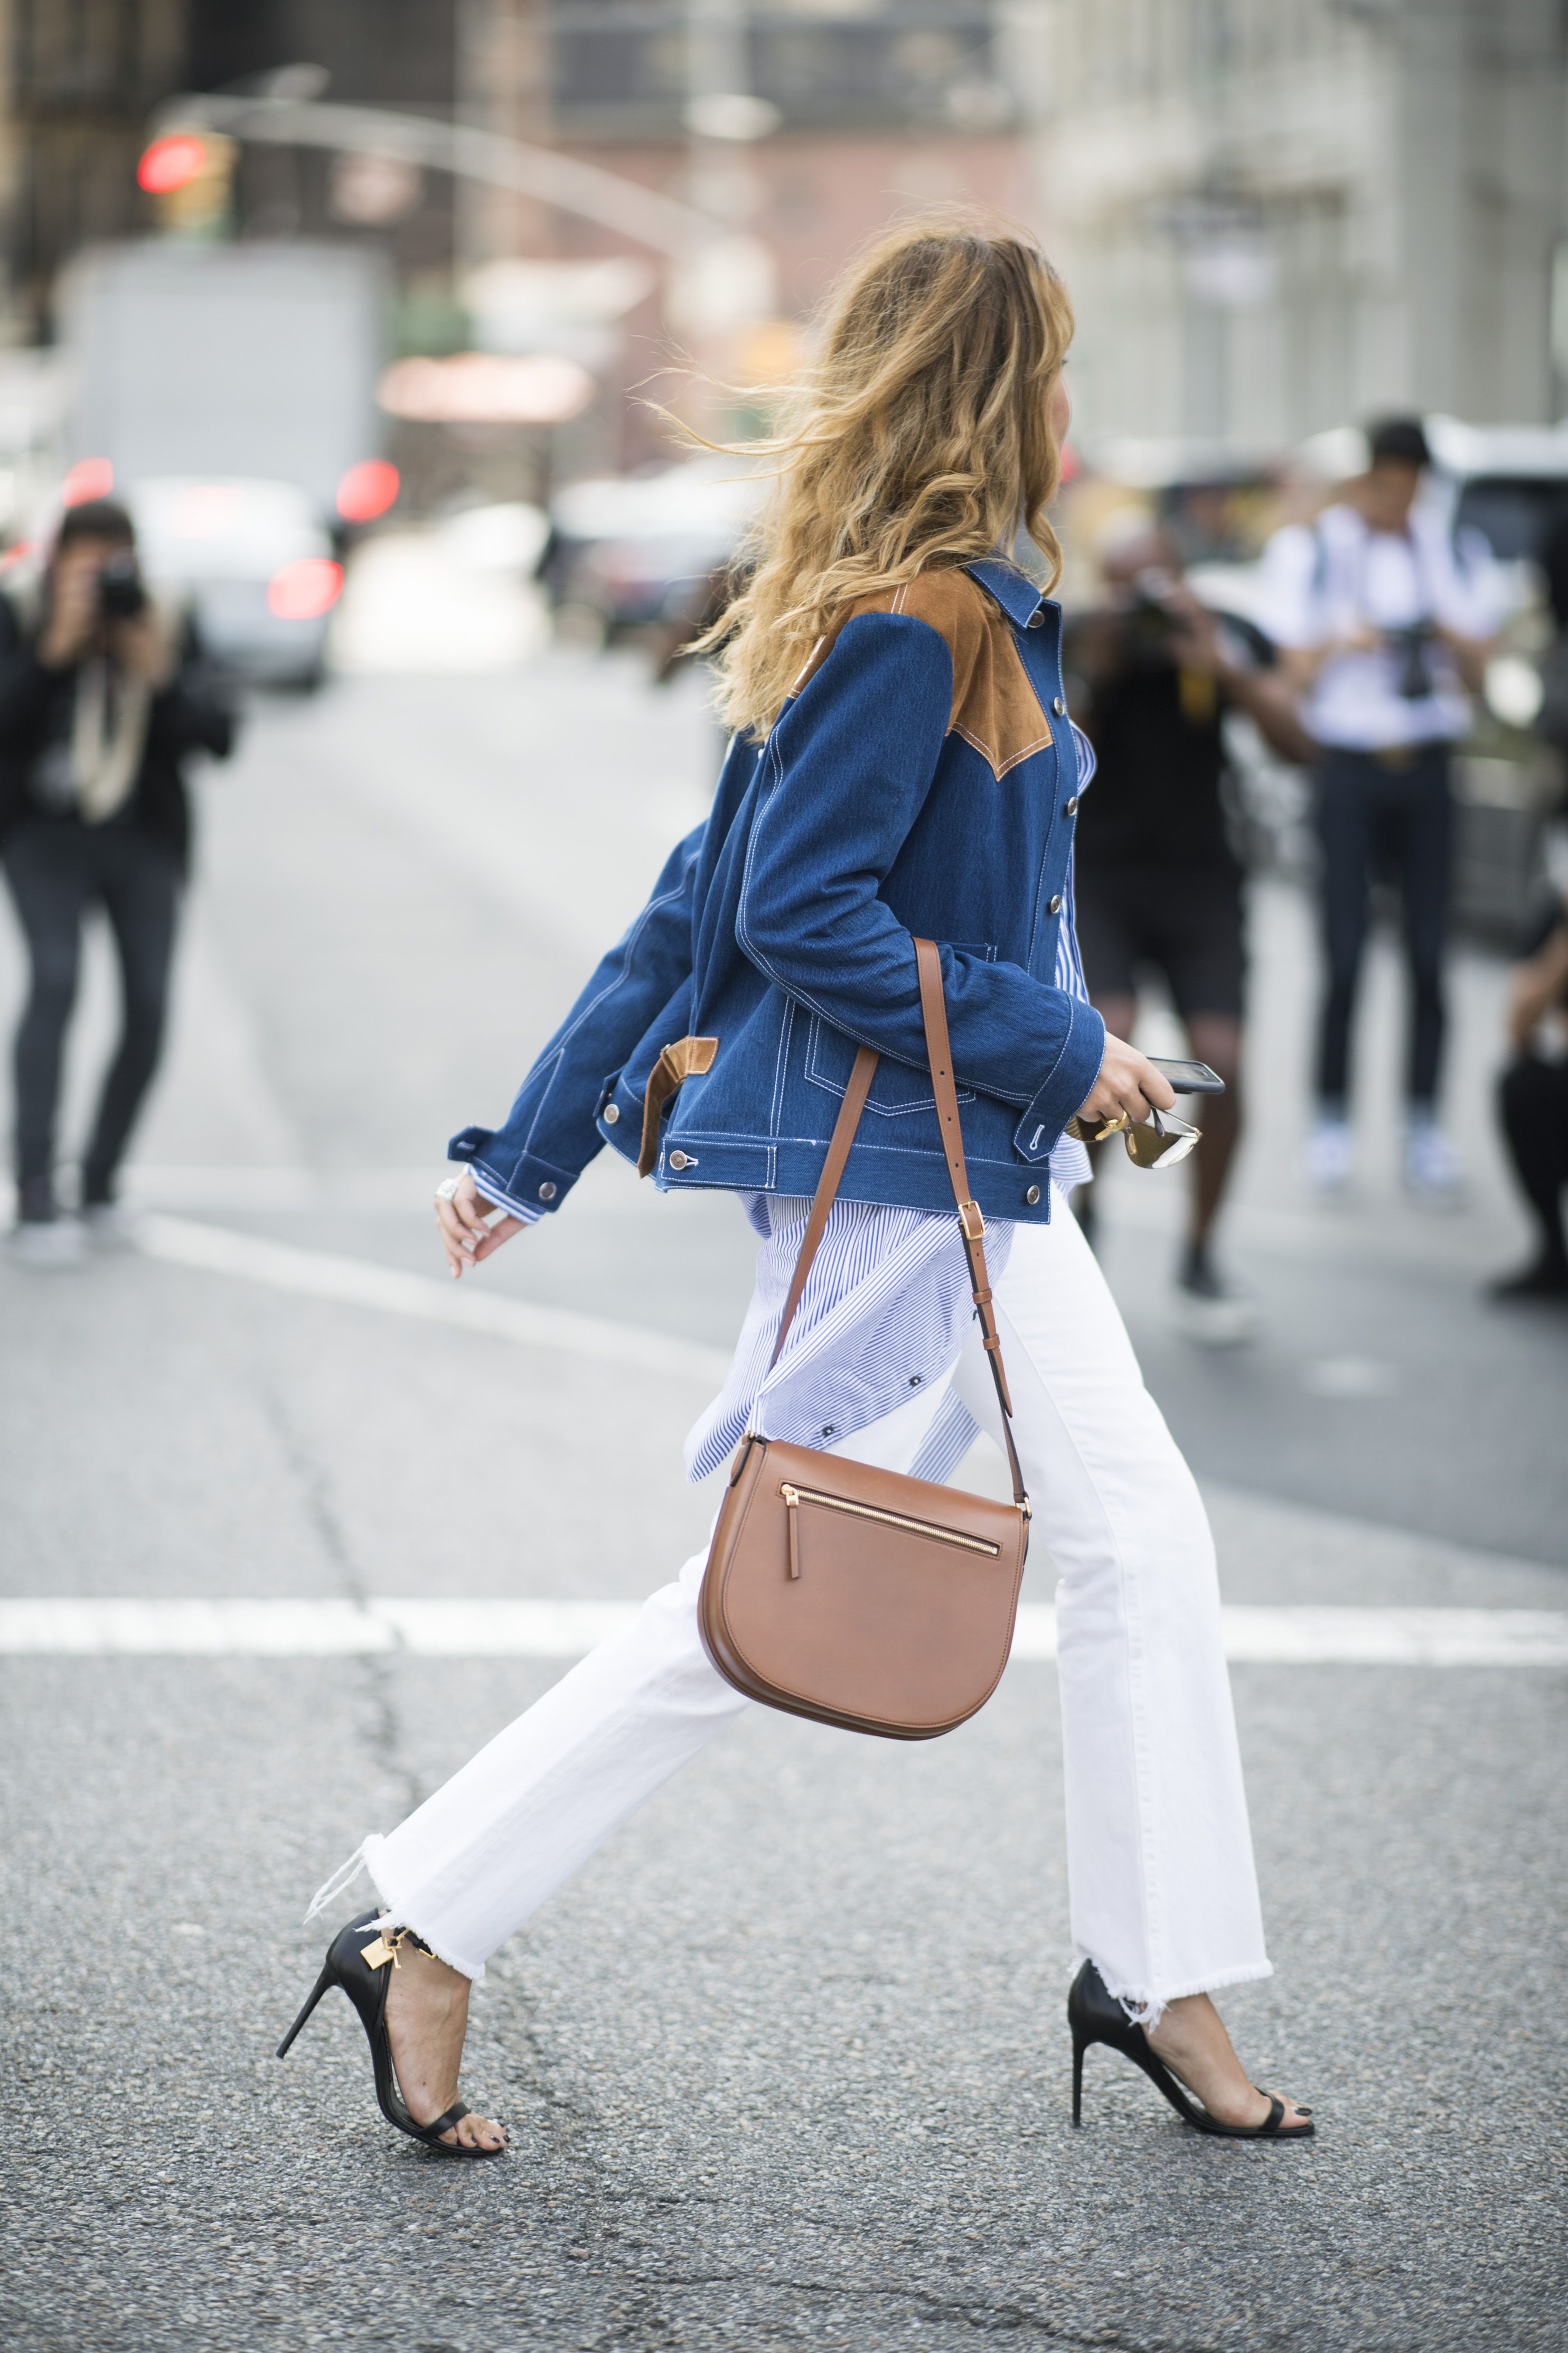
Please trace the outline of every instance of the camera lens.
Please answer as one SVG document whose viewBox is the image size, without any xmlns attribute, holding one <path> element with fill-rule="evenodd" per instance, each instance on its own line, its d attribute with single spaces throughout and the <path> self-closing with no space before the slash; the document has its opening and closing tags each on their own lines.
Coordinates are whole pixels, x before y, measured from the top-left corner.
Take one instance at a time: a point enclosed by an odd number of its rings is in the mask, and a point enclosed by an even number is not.
<svg viewBox="0 0 1568 2353">
<path fill-rule="evenodd" d="M 145 608 L 148 599 L 135 554 L 128 550 L 107 558 L 99 572 L 99 603 L 103 618 L 110 621 L 133 619 Z"/>
</svg>

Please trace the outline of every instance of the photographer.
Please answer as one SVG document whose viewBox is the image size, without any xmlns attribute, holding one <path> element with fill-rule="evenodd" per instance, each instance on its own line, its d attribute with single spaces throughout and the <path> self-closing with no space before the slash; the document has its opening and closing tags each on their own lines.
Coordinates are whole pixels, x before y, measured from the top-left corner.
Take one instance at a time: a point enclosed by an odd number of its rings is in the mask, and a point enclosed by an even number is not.
<svg viewBox="0 0 1568 2353">
<path fill-rule="evenodd" d="M 1430 451 L 1418 421 L 1394 418 L 1370 431 L 1368 470 L 1344 486 L 1311 527 L 1291 526 L 1276 534 L 1265 558 L 1271 627 L 1310 733 L 1324 748 L 1317 775 L 1317 816 L 1323 853 L 1324 934 L 1328 976 L 1317 1057 L 1317 1113 L 1308 1171 L 1321 1190 L 1340 1190 L 1352 1174 L 1348 1049 L 1367 923 L 1370 880 L 1389 869 L 1398 874 L 1412 991 L 1404 1176 L 1413 1195 L 1436 1203 L 1454 1195 L 1460 1172 L 1436 1112 L 1444 1026 L 1443 976 L 1449 905 L 1452 828 L 1449 769 L 1452 744 L 1469 726 L 1468 692 L 1479 690 L 1499 615 L 1489 549 L 1478 539 L 1458 547 L 1439 521 L 1416 504 Z"/>
<path fill-rule="evenodd" d="M 1094 1004 L 1115 1036 L 1131 1034 L 1139 966 L 1163 973 L 1194 1053 L 1225 1079 L 1227 1092 L 1206 1102 L 1178 1292 L 1184 1324 L 1193 1338 L 1219 1344 L 1247 1338 L 1254 1320 L 1249 1302 L 1231 1291 L 1213 1261 L 1211 1237 L 1240 1131 L 1240 1049 L 1245 968 L 1241 866 L 1227 837 L 1222 796 L 1227 765 L 1221 723 L 1227 709 L 1247 712 L 1283 757 L 1304 762 L 1312 754 L 1279 674 L 1252 665 L 1238 634 L 1210 614 L 1184 584 L 1175 550 L 1163 535 L 1142 522 L 1101 548 L 1106 603 L 1069 622 L 1064 649 L 1073 702 L 1096 751 L 1097 771 L 1078 818 L 1076 901 L 1085 973 Z M 1091 1223 L 1090 1197 L 1081 1195 L 1080 1217 Z"/>
<path fill-rule="evenodd" d="M 33 1265 L 66 1264 L 79 1252 L 79 1229 L 59 1219 L 54 1184 L 55 1130 L 64 1039 L 77 987 L 82 918 L 96 904 L 108 915 L 122 980 L 123 1025 L 82 1165 L 82 1221 L 89 1234 L 109 1241 L 120 1234 L 113 1205 L 116 1172 L 160 1055 L 175 920 L 190 829 L 183 766 L 194 750 L 226 757 L 233 742 L 233 719 L 203 684 L 193 632 L 157 609 L 139 578 L 131 518 L 120 505 L 98 500 L 68 509 L 60 524 L 35 612 L 0 597 L 0 854 L 29 954 L 30 990 L 15 1041 L 16 1159 L 18 1196 L 17 1255 Z"/>
</svg>

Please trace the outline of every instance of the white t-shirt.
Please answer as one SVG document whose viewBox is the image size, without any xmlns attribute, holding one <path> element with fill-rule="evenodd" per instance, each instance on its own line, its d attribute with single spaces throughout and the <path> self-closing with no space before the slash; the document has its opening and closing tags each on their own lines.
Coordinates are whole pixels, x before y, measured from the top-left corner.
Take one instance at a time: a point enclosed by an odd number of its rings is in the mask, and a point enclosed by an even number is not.
<svg viewBox="0 0 1568 2353">
<path fill-rule="evenodd" d="M 1503 616 L 1500 585 L 1489 547 L 1479 533 L 1463 533 L 1458 544 L 1438 518 L 1414 510 L 1406 534 L 1373 531 L 1347 505 L 1325 508 L 1314 526 L 1290 525 L 1275 533 L 1265 553 L 1263 625 L 1279 646 L 1309 649 L 1364 626 L 1389 632 L 1432 621 L 1478 640 L 1492 636 Z M 1303 722 L 1321 743 L 1367 751 L 1461 736 L 1469 724 L 1469 704 L 1449 651 L 1431 642 L 1423 650 L 1429 691 L 1411 695 L 1400 691 L 1408 659 L 1399 647 L 1339 654 L 1321 664 L 1302 705 Z"/>
</svg>

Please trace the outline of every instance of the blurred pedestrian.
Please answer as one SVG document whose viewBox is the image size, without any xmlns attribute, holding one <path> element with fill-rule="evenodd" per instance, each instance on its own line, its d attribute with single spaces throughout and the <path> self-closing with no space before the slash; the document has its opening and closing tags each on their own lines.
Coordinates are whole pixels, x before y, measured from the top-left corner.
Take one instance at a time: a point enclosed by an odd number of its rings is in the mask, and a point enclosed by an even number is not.
<svg viewBox="0 0 1568 2353">
<path fill-rule="evenodd" d="M 1431 455 L 1419 421 L 1393 417 L 1370 429 L 1367 471 L 1344 486 L 1311 525 L 1289 525 L 1271 541 L 1264 565 L 1270 633 L 1282 649 L 1287 677 L 1301 695 L 1303 722 L 1322 748 L 1316 776 L 1316 815 L 1323 858 L 1322 904 L 1327 975 L 1316 1059 L 1316 1118 L 1308 1151 L 1310 1180 L 1326 1193 L 1341 1190 L 1352 1176 L 1351 1039 L 1373 879 L 1398 878 L 1411 995 L 1403 1174 L 1413 1197 L 1436 1203 L 1455 1197 L 1461 1170 L 1438 1117 L 1452 845 L 1450 748 L 1469 724 L 1468 693 L 1479 690 L 1500 614 L 1489 550 L 1477 534 L 1460 543 L 1418 497 Z"/>
<path fill-rule="evenodd" d="M 1244 1339 L 1254 1326 L 1253 1303 L 1236 1290 L 1215 1261 L 1213 1232 L 1241 1130 L 1241 1040 L 1246 964 L 1241 862 L 1232 846 L 1225 803 L 1228 763 L 1222 723 L 1228 711 L 1247 712 L 1283 758 L 1305 764 L 1314 751 L 1280 673 L 1258 662 L 1237 629 L 1213 616 L 1191 591 L 1170 537 L 1142 522 L 1106 542 L 1100 554 L 1107 599 L 1068 623 L 1065 659 L 1097 765 L 1079 818 L 1075 881 L 1078 929 L 1091 999 L 1114 1035 L 1131 1034 L 1140 973 L 1163 976 L 1193 1054 L 1226 1081 L 1226 1093 L 1205 1100 L 1177 1288 L 1184 1325 L 1195 1339 L 1221 1343 Z M 1093 1232 L 1093 1193 L 1087 1187 L 1077 1197 L 1081 1219 Z"/>
<path fill-rule="evenodd" d="M 122 1154 L 159 1060 L 190 820 L 183 768 L 196 750 L 226 757 L 233 742 L 232 716 L 205 683 L 191 628 L 150 597 L 138 571 L 132 521 L 120 504 L 98 500 L 66 510 L 36 599 L 0 597 L 0 856 L 26 943 L 31 977 L 14 1047 L 16 1255 L 35 1267 L 67 1264 L 79 1253 L 81 1230 L 106 1243 L 125 1236 L 115 1201 Z M 108 916 L 123 990 L 121 1028 L 81 1165 L 81 1224 L 62 1218 L 56 1188 L 56 1130 L 65 1037 L 77 990 L 83 919 L 96 906 Z"/>
<path fill-rule="evenodd" d="M 1508 1033 L 1514 1057 L 1500 1081 L 1500 1113 L 1513 1167 L 1539 1229 L 1539 1249 L 1523 1270 L 1493 1284 L 1493 1295 L 1502 1300 L 1568 1299 L 1568 1246 L 1563 1219 L 1563 1192 L 1568 1184 L 1568 901 L 1555 892 L 1524 941 L 1523 955 L 1512 972 Z"/>
<path fill-rule="evenodd" d="M 461 1276 L 564 1198 L 605 1142 L 671 1191 L 735 1190 L 760 1236 L 757 1288 L 723 1391 L 687 1441 L 690 1476 L 749 1459 L 754 1431 L 934 1481 L 963 1459 L 981 1418 L 1016 1448 L 1058 1586 L 1073 1931 L 1082 1962 L 1068 2010 L 1075 2049 L 1107 2042 L 1135 2061 L 1203 2131 L 1302 2139 L 1310 2118 L 1251 2085 L 1206 1991 L 1268 1975 L 1221 1634 L 1212 1540 L 1194 1482 L 1143 1386 L 1111 1296 L 1060 1190 L 1082 1175 L 1071 1119 L 1128 1129 L 1157 1155 L 1173 1092 L 1142 1054 L 1108 1033 L 1082 993 L 1067 892 L 1079 770 L 1059 674 L 1059 610 L 1005 554 L 1021 530 L 1057 559 L 1049 522 L 1068 408 L 1061 373 L 1071 314 L 1044 257 L 1014 233 L 907 228 L 853 269 L 826 323 L 809 382 L 780 428 L 784 462 L 751 585 L 721 624 L 722 708 L 737 730 L 710 817 L 675 849 L 647 907 L 605 959 L 527 1079 L 501 1131 L 465 1129 L 436 1206 L 451 1269 Z M 398 2127 L 460 2156 L 495 2155 L 504 2137 L 457 2097 L 469 1985 L 490 1956 L 638 1804 L 750 1704 L 710 1660 L 698 1624 L 703 1554 L 387 1836 L 373 1836 L 320 1893 L 313 1913 L 367 1869 L 377 1903 L 336 1936 L 298 2026 L 328 1987 L 342 1987 L 364 2021 L 384 2111 Z M 936 1113 L 916 937 L 936 940 L 968 1167 Z M 995 1293 L 963 1248 L 988 1224 Z M 1013 1415 L 1002 1424 L 991 1377 L 1004 1339 Z M 952 1187 L 972 1184 L 961 1234 Z"/>
</svg>

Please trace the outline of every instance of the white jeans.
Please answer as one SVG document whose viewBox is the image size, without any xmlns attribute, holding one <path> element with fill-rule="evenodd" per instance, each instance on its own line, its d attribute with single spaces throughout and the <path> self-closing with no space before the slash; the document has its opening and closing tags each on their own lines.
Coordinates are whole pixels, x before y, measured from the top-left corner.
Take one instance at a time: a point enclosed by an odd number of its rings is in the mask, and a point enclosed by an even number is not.
<svg viewBox="0 0 1568 2353">
<path fill-rule="evenodd" d="M 1058 1649 L 1072 1934 L 1079 1953 L 1095 1960 L 1109 1988 L 1152 2019 L 1173 1998 L 1268 1975 L 1220 1625 L 1213 1541 L 1194 1481 L 1142 1380 L 1120 1316 L 1079 1228 L 1063 1203 L 1049 1226 L 1020 1226 L 996 1293 L 1018 1448 L 1035 1509 L 1034 1535 L 1058 1566 Z M 649 1794 L 751 1704 L 720 1678 L 704 1653 L 695 1621 L 702 1555 L 649 1599 L 634 1622 L 587 1656 L 388 1836 L 366 1841 L 363 1856 L 390 1922 L 409 1926 L 458 1970 L 479 1978 L 485 1961 Z M 832 1450 L 901 1471 L 912 1461 L 937 1399 L 929 1393 Z M 952 1379 L 978 1422 L 995 1427 L 995 1403 L 977 1335 L 959 1359 Z"/>
</svg>

